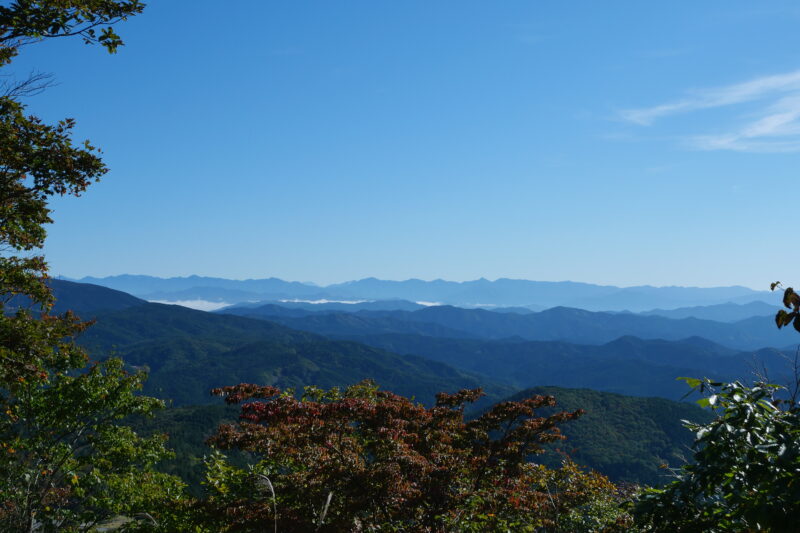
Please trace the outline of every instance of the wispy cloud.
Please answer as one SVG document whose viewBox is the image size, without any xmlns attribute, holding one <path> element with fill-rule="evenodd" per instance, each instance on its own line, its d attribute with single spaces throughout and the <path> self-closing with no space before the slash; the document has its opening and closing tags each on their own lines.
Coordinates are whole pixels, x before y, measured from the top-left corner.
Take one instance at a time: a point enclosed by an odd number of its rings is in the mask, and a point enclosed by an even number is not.
<svg viewBox="0 0 800 533">
<path fill-rule="evenodd" d="M 697 149 L 710 150 L 730 150 L 764 152 L 791 152 L 800 151 L 800 70 L 787 73 L 757 78 L 745 82 L 722 87 L 692 91 L 686 98 L 646 108 L 624 110 L 620 113 L 624 120 L 642 126 L 650 126 L 663 117 L 672 115 L 753 102 L 762 102 L 762 107 L 728 132 L 709 134 L 696 134 L 685 137 L 687 144 Z"/>
</svg>

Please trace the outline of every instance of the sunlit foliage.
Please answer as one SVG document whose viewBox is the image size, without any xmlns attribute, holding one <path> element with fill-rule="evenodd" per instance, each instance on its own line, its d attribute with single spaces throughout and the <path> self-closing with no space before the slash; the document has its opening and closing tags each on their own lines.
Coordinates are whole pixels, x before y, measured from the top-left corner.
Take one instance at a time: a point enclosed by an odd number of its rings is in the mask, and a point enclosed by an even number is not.
<svg viewBox="0 0 800 533">
<path fill-rule="evenodd" d="M 545 417 L 536 415 L 537 409 L 556 405 L 551 396 L 535 396 L 514 402 L 501 402 L 473 421 L 464 421 L 463 407 L 481 396 L 481 390 L 463 390 L 455 394 L 438 394 L 436 406 L 429 408 L 365 382 L 343 390 L 308 387 L 298 400 L 291 391 L 245 384 L 215 390 L 230 403 L 243 403 L 240 424 L 221 426 L 210 442 L 220 448 L 246 450 L 261 459 L 249 469 L 233 468 L 219 452 L 210 458 L 207 482 L 211 495 L 206 506 L 206 525 L 215 522 L 222 531 L 256 531 L 272 525 L 280 531 L 534 531 L 541 530 L 596 531 L 626 520 L 616 505 L 617 489 L 601 474 L 584 472 L 568 460 L 561 469 L 551 470 L 530 460 L 542 450 L 542 445 L 562 438 L 557 425 L 578 418 L 583 412 L 559 412 Z"/>
</svg>

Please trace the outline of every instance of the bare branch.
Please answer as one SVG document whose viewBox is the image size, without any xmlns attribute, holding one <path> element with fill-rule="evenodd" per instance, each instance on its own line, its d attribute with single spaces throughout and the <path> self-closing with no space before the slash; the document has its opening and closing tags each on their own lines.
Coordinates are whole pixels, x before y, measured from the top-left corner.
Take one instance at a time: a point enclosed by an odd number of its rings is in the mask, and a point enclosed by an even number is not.
<svg viewBox="0 0 800 533">
<path fill-rule="evenodd" d="M 13 98 L 17 98 L 34 96 L 40 94 L 46 89 L 55 85 L 53 74 L 33 71 L 23 80 L 18 80 L 9 76 L 4 81 L 0 82 L 0 97 Z"/>
</svg>

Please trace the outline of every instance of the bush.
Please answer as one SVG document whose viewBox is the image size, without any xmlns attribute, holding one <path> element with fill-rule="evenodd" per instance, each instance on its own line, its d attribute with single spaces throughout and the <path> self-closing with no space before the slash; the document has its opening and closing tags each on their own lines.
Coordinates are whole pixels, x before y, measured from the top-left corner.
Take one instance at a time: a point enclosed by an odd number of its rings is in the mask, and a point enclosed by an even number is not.
<svg viewBox="0 0 800 533">
<path fill-rule="evenodd" d="M 555 406 L 552 396 L 534 396 L 520 401 L 500 403 L 474 421 L 464 421 L 463 407 L 481 397 L 481 390 L 463 390 L 456 394 L 438 394 L 436 406 L 428 408 L 364 382 L 344 390 L 308 388 L 300 399 L 276 388 L 242 385 L 216 390 L 230 403 L 243 403 L 240 424 L 221 426 L 210 442 L 223 449 L 241 449 L 255 454 L 261 459 L 249 469 L 234 468 L 219 451 L 208 460 L 208 496 L 201 519 L 206 527 L 221 531 L 262 531 L 270 526 L 281 531 L 598 531 L 624 522 L 616 487 L 600 474 L 584 472 L 567 460 L 560 469 L 549 469 L 528 460 L 542 450 L 542 444 L 563 438 L 557 425 L 579 417 L 583 412 L 561 412 L 545 417 L 536 417 L 536 409 Z"/>
<path fill-rule="evenodd" d="M 634 507 L 636 522 L 651 531 L 796 531 L 800 520 L 800 410 L 796 402 L 780 400 L 775 396 L 783 387 L 761 383 L 748 387 L 740 383 L 716 383 L 706 380 L 686 379 L 696 389 L 710 394 L 698 402 L 715 410 L 718 417 L 707 425 L 686 424 L 696 432 L 694 464 L 685 466 L 674 481 L 663 489 L 646 491 Z"/>
</svg>

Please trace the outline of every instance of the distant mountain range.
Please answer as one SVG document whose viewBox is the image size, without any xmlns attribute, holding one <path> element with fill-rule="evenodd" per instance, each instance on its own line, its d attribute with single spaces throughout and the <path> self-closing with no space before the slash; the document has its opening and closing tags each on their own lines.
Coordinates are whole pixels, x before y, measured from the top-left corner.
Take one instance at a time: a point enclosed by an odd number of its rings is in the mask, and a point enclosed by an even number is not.
<svg viewBox="0 0 800 533">
<path fill-rule="evenodd" d="M 127 274 L 102 278 L 87 277 L 76 281 L 104 286 L 123 291 L 144 299 L 174 302 L 200 300 L 232 304 L 250 301 L 279 301 L 283 300 L 328 301 L 404 301 L 446 304 L 467 307 L 530 307 L 534 310 L 562 306 L 601 311 L 628 311 L 637 312 L 658 309 L 670 310 L 684 307 L 707 306 L 727 303 L 774 302 L 777 298 L 770 293 L 739 286 L 706 288 L 688 287 L 661 287 L 643 286 L 622 288 L 567 281 L 555 282 L 504 279 L 457 282 L 441 280 L 428 281 L 413 279 L 402 281 L 389 281 L 369 278 L 321 287 L 306 283 L 290 282 L 275 278 L 240 280 L 196 276 L 167 278 Z"/>
<path fill-rule="evenodd" d="M 706 377 L 722 381 L 754 379 L 753 372 L 766 367 L 771 379 L 778 383 L 788 383 L 791 367 L 786 352 L 768 348 L 752 351 L 731 350 L 698 337 L 681 341 L 645 340 L 634 337 L 623 337 L 602 345 L 583 345 L 565 342 L 517 342 L 437 338 L 412 335 L 385 334 L 352 338 L 361 342 L 397 353 L 421 355 L 469 372 L 484 375 L 494 380 L 519 388 L 541 385 L 591 389 L 636 396 L 654 396 L 679 401 L 688 391 L 685 383 L 678 381 L 679 377 Z"/>
<path fill-rule="evenodd" d="M 547 341 L 563 341 L 582 344 L 603 344 L 624 336 L 634 336 L 646 339 L 682 340 L 691 337 L 702 337 L 731 348 L 745 350 L 771 346 L 784 346 L 794 341 L 794 331 L 778 330 L 770 319 L 764 316 L 751 317 L 735 322 L 722 322 L 692 318 L 668 318 L 663 316 L 626 313 L 595 312 L 563 307 L 522 314 L 511 312 L 502 313 L 481 309 L 468 309 L 449 306 L 433 306 L 411 311 L 359 311 L 350 313 L 334 311 L 316 312 L 307 308 L 289 308 L 282 305 L 270 304 L 258 307 L 232 307 L 218 312 L 273 321 L 289 327 L 335 337 L 395 333 L 455 338 L 508 339 Z"/>
<path fill-rule="evenodd" d="M 694 318 L 724 322 L 736 322 L 752 317 L 775 316 L 779 303 L 771 300 L 769 304 L 762 301 L 754 301 L 742 304 L 726 303 L 706 306 L 684 307 L 670 310 L 662 309 L 656 309 L 649 311 L 641 312 L 642 315 L 659 316 L 676 319 Z"/>
<path fill-rule="evenodd" d="M 537 313 L 522 314 L 439 306 L 410 311 L 315 312 L 296 307 L 269 306 L 230 309 L 223 313 L 208 313 L 175 306 L 148 303 L 119 291 L 58 280 L 52 282 L 62 308 L 79 308 L 85 317 L 99 319 L 80 339 L 97 356 L 114 351 L 133 366 L 149 368 L 148 391 L 183 405 L 209 402 L 207 391 L 213 387 L 247 380 L 295 387 L 310 383 L 328 387 L 369 377 L 400 393 L 430 399 L 435 392 L 485 384 L 496 397 L 514 389 L 547 385 L 588 388 L 633 395 L 680 399 L 686 387 L 674 379 L 683 375 L 733 379 L 748 377 L 755 364 L 766 364 L 777 378 L 785 373 L 785 356 L 782 351 L 757 347 L 791 345 L 796 335 L 793 331 L 777 330 L 769 317 L 753 318 L 733 323 L 557 308 Z"/>
</svg>

